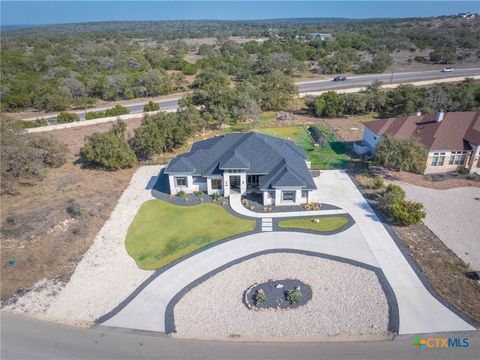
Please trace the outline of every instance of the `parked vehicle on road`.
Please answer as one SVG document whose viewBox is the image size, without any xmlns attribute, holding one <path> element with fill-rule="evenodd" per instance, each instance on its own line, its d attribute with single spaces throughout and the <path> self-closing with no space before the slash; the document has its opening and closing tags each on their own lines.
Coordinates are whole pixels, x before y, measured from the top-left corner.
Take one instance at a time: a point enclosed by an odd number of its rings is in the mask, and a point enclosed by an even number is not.
<svg viewBox="0 0 480 360">
<path fill-rule="evenodd" d="M 344 76 L 337 76 L 332 80 L 337 81 L 345 81 L 348 79 Z"/>
<path fill-rule="evenodd" d="M 453 72 L 453 68 L 452 67 L 449 67 L 442 69 L 441 73 L 442 72 Z"/>
</svg>

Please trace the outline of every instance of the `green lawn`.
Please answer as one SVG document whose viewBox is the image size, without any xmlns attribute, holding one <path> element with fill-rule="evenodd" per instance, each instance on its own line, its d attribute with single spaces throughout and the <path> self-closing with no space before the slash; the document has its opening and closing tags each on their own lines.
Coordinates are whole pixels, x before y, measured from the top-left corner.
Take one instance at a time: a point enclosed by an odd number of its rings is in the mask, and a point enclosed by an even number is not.
<svg viewBox="0 0 480 360">
<path fill-rule="evenodd" d="M 345 145 L 338 140 L 334 132 L 327 128 L 320 125 L 315 126 L 322 132 L 326 140 L 324 146 L 314 147 L 305 126 L 266 128 L 255 129 L 257 132 L 292 140 L 298 145 L 302 147 L 310 160 L 312 169 L 333 169 L 346 168 L 349 161 L 349 157 L 346 153 Z"/>
<path fill-rule="evenodd" d="M 127 252 L 134 258 L 140 268 L 148 270 L 158 269 L 173 261 L 202 247 L 219 240 L 255 229 L 255 221 L 236 217 L 219 205 L 208 203 L 192 206 L 183 206 L 175 205 L 159 200 L 151 200 L 144 203 L 139 210 L 128 231 L 126 241 Z"/>
<path fill-rule="evenodd" d="M 349 222 L 346 217 L 338 216 L 333 216 L 329 217 L 314 218 L 314 217 L 283 220 L 279 221 L 279 227 L 284 228 L 290 228 L 303 229 L 317 231 L 322 232 L 333 231 L 339 229 Z M 314 222 L 313 219 L 320 219 L 320 222 Z"/>
</svg>

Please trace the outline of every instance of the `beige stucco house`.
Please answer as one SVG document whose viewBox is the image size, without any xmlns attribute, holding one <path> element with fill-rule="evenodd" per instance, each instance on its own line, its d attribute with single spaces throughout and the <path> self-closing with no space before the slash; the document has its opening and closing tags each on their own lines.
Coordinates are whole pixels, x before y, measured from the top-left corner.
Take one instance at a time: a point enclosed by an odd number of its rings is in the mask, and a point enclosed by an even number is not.
<svg viewBox="0 0 480 360">
<path fill-rule="evenodd" d="M 379 142 L 386 136 L 401 139 L 416 138 L 424 145 L 428 152 L 425 174 L 440 173 L 453 171 L 460 167 L 466 167 L 470 173 L 480 173 L 480 111 L 476 112 L 441 112 L 431 115 L 421 115 L 402 117 L 371 121 L 364 123 L 363 145 L 367 146 L 373 154 Z"/>
</svg>

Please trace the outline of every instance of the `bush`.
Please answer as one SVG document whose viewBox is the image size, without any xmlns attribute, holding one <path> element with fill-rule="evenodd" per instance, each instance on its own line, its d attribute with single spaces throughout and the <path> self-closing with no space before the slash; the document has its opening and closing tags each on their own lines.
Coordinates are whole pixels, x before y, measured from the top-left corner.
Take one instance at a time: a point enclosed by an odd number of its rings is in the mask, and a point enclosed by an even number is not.
<svg viewBox="0 0 480 360">
<path fill-rule="evenodd" d="M 255 297 L 255 306 L 257 306 L 257 307 L 264 303 L 266 299 L 265 292 L 262 290 L 264 289 L 260 289 L 256 292 Z"/>
<path fill-rule="evenodd" d="M 315 111 L 316 115 L 320 117 L 324 116 L 325 117 L 332 117 L 339 116 L 343 114 L 343 99 L 340 95 L 333 91 L 329 91 L 316 98 L 314 103 Z"/>
<path fill-rule="evenodd" d="M 57 168 L 66 163 L 66 156 L 68 149 L 65 144 L 50 136 L 44 135 L 38 135 L 32 137 L 30 141 L 30 145 L 37 150 L 39 154 L 41 154 L 43 164 L 47 166 Z"/>
<path fill-rule="evenodd" d="M 80 118 L 78 114 L 67 112 L 60 112 L 56 120 L 58 124 L 61 124 L 75 122 L 80 120 Z"/>
<path fill-rule="evenodd" d="M 219 193 L 214 193 L 210 196 L 212 196 L 213 201 L 217 201 L 221 199 L 222 197 L 223 196 Z"/>
<path fill-rule="evenodd" d="M 401 140 L 387 137 L 378 144 L 375 154 L 375 161 L 377 165 L 399 171 L 408 171 L 418 173 L 423 172 L 426 162 L 427 155 L 425 147 L 417 139 L 409 139 Z"/>
<path fill-rule="evenodd" d="M 289 290 L 287 291 L 286 292 L 286 297 L 290 304 L 294 304 L 298 302 L 302 297 L 302 293 L 298 290 Z"/>
<path fill-rule="evenodd" d="M 186 196 L 186 192 L 182 190 L 178 192 L 177 195 L 178 197 L 185 198 Z"/>
<path fill-rule="evenodd" d="M 384 182 L 382 178 L 378 176 L 376 176 L 372 179 L 372 183 L 371 185 L 372 189 L 376 189 L 376 190 L 384 188 Z"/>
<path fill-rule="evenodd" d="M 100 118 L 117 116 L 127 114 L 130 112 L 128 108 L 120 105 L 116 105 L 112 108 L 110 108 L 104 111 L 97 111 L 87 112 L 85 116 L 86 120 L 90 120 Z"/>
<path fill-rule="evenodd" d="M 423 210 L 423 205 L 418 202 L 413 202 L 404 200 L 396 202 L 391 206 L 390 210 L 390 214 L 393 221 L 397 224 L 402 226 L 406 226 L 419 223 L 423 219 L 424 219 L 426 214 Z"/>
<path fill-rule="evenodd" d="M 404 201 L 405 197 L 405 193 L 403 189 L 399 186 L 394 184 L 389 184 L 381 198 L 379 200 L 379 204 L 383 209 L 389 213 L 391 208 L 395 203 L 399 202 Z"/>
<path fill-rule="evenodd" d="M 71 199 L 68 201 L 67 208 L 67 212 L 73 217 L 79 217 L 81 214 L 81 207 L 79 203 L 73 199 Z"/>
<path fill-rule="evenodd" d="M 19 121 L 19 123 L 21 127 L 26 129 L 30 128 L 34 128 L 38 127 L 47 126 L 49 125 L 47 120 L 43 118 L 38 118 L 38 119 L 31 121 Z"/>
<path fill-rule="evenodd" d="M 80 156 L 83 161 L 101 166 L 102 167 L 109 170 L 115 170 L 132 167 L 136 164 L 137 160 L 133 151 L 130 147 L 125 139 L 125 134 L 121 132 L 121 128 L 126 128 L 123 126 L 118 126 L 118 124 L 113 126 L 109 132 L 105 133 L 95 133 L 90 136 L 86 137 L 85 144 L 80 151 Z"/>
<path fill-rule="evenodd" d="M 147 112 L 156 111 L 160 110 L 160 104 L 156 103 L 152 101 L 149 101 L 148 103 L 144 105 L 144 107 L 143 112 Z"/>
<path fill-rule="evenodd" d="M 469 173 L 469 169 L 465 167 L 460 167 L 456 169 L 456 173 L 462 175 L 470 174 Z"/>
</svg>

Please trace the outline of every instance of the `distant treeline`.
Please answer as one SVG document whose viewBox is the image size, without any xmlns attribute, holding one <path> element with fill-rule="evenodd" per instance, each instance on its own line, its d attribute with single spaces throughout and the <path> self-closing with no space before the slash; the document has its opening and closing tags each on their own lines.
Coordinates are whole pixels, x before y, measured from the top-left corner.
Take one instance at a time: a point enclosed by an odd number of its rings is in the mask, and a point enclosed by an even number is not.
<svg viewBox="0 0 480 360">
<path fill-rule="evenodd" d="M 61 111 L 76 107 L 84 107 L 95 104 L 98 99 L 110 101 L 162 95 L 187 90 L 198 74 L 212 70 L 222 72 L 232 82 L 241 83 L 277 70 L 290 77 L 301 76 L 309 72 L 329 74 L 348 73 L 381 73 L 389 68 L 398 49 L 412 52 L 412 61 L 440 63 L 450 63 L 466 58 L 478 59 L 480 55 L 480 19 L 469 21 L 444 17 L 444 18 L 355 21 L 341 21 L 337 19 L 315 19 L 256 21 L 183 21 L 94 23 L 47 26 L 7 31 L 1 34 L 1 80 L 0 95 L 2 111 L 18 111 L 30 108 L 49 111 Z M 316 32 L 325 32 L 334 35 L 331 41 L 322 41 L 311 34 Z M 414 55 L 418 49 L 431 49 L 429 57 Z M 215 37 L 213 41 L 201 44 L 193 39 L 202 37 Z M 243 43 L 229 39 L 230 35 L 248 37 Z"/>
</svg>

